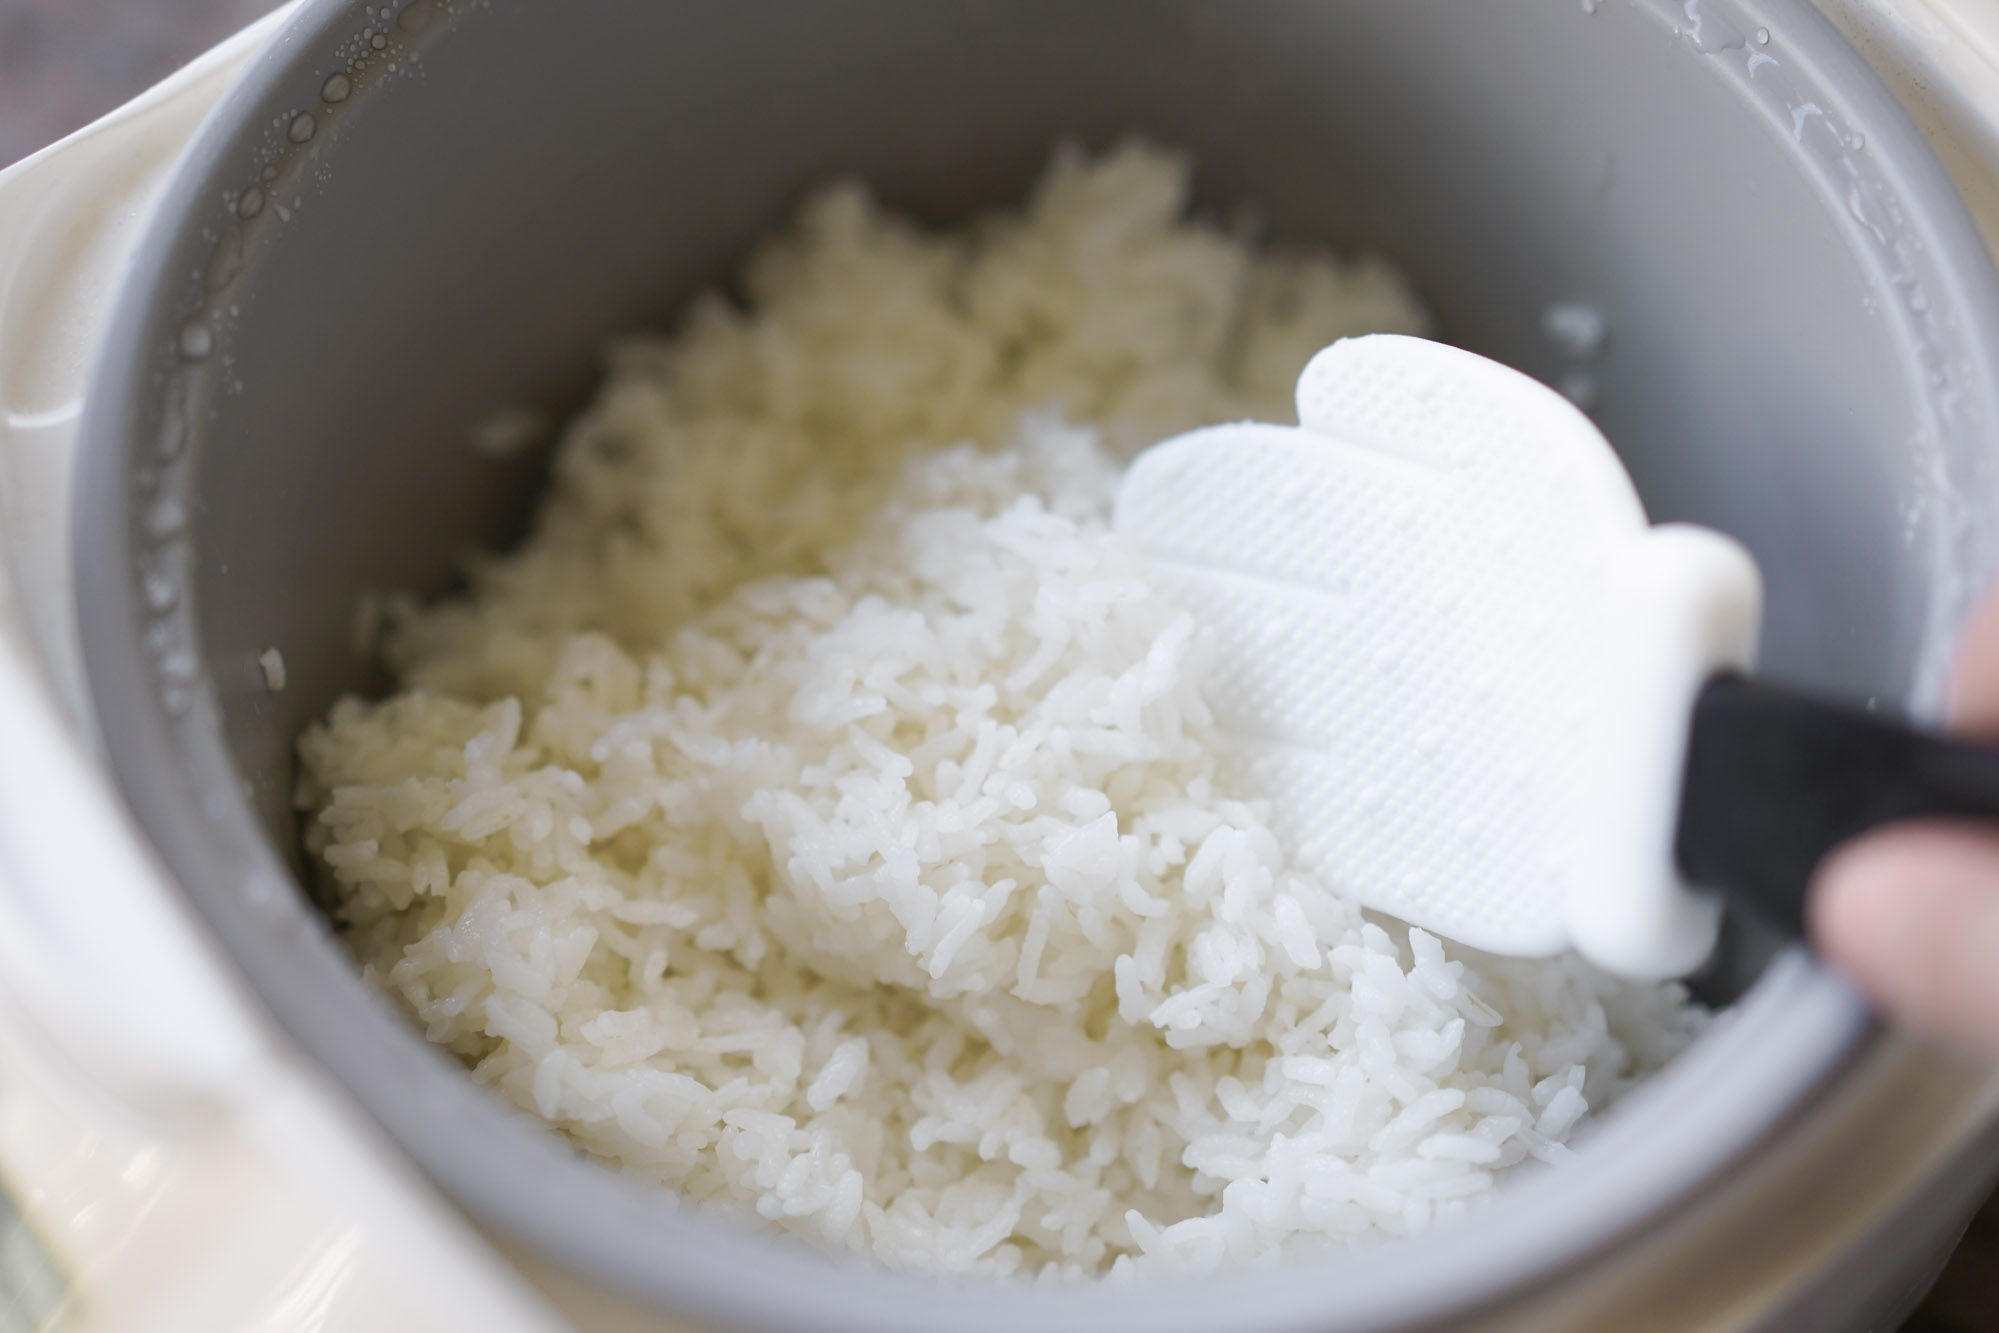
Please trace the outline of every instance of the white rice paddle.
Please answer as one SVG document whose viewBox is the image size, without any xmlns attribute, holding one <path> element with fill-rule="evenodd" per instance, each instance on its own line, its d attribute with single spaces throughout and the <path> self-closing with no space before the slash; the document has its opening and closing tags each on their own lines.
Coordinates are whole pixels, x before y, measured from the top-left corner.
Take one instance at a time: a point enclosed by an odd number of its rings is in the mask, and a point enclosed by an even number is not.
<svg viewBox="0 0 1999 1333">
<path fill-rule="evenodd" d="M 1696 970 L 1714 946 L 1724 896 L 1795 933 L 1812 867 L 1836 843 L 1874 824 L 1913 813 L 1999 815 L 1999 755 L 1747 680 L 1760 624 L 1761 582 L 1749 553 L 1724 535 L 1686 525 L 1651 526 L 1621 462 L 1590 420 L 1557 393 L 1488 359 L 1422 339 L 1382 335 L 1343 341 L 1318 353 L 1298 382 L 1298 428 L 1244 423 L 1199 430 L 1148 449 L 1125 475 L 1115 527 L 1149 561 L 1160 584 L 1214 634 L 1209 701 L 1299 862 L 1374 908 L 1482 950 L 1524 957 L 1573 949 L 1624 976 L 1665 977 Z"/>
</svg>

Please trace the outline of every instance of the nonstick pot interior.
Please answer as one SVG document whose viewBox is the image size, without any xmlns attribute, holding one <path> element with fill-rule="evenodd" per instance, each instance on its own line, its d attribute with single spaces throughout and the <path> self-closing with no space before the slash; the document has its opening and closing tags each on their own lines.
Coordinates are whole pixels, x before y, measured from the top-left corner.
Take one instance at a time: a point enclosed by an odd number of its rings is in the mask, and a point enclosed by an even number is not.
<svg viewBox="0 0 1999 1333">
<path fill-rule="evenodd" d="M 87 663 L 106 743 L 129 800 L 181 884 L 277 1019 L 446 1188 L 488 1223 L 645 1301 L 741 1324 L 851 1329 L 1364 1327 L 1440 1315 L 1573 1262 L 1634 1228 L 1784 1123 L 1862 1037 L 1865 1015 L 1841 985 L 1739 924 L 1702 986 L 1735 1012 L 1676 1065 L 1603 1120 L 1574 1167 L 1513 1185 L 1485 1208 L 1410 1242 L 1177 1289 L 983 1292 L 976 1301 L 743 1234 L 598 1168 L 481 1091 L 366 986 L 300 885 L 291 740 L 340 694 L 387 684 L 354 636 L 356 611 L 382 592 L 445 592 L 465 551 L 517 538 L 545 466 L 545 450 L 501 458 L 472 444 L 483 423 L 556 423 L 583 400 L 607 334 L 666 325 L 816 182 L 858 173 L 894 208 L 940 223 L 1019 199 L 1060 139 L 1102 147 L 1134 133 L 1193 154 L 1200 207 L 1222 215 L 1252 207 L 1270 238 L 1383 252 L 1411 274 L 1449 338 L 1587 395 L 1657 518 L 1699 520 L 1744 539 L 1768 579 L 1767 669 L 1793 682 L 1923 707 L 1936 696 L 1950 627 L 1991 564 L 1994 280 L 1973 228 L 1921 137 L 1863 64 L 1802 0 L 1272 0 L 1246 7 L 1187 0 L 760 0 L 752 4 L 410 0 L 390 6 L 311 2 L 217 114 L 180 172 L 126 288 L 90 394 L 76 546 Z M 1609 331 L 1598 348 L 1550 336 L 1544 316 L 1557 303 L 1587 304 Z M 270 693 L 257 662 L 281 650 L 290 685 Z"/>
</svg>

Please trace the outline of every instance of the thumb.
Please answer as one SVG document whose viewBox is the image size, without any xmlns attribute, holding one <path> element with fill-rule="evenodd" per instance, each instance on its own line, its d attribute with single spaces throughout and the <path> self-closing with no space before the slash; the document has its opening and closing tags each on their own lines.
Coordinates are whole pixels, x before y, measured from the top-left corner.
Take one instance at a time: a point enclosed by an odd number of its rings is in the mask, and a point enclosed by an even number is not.
<svg viewBox="0 0 1999 1333">
<path fill-rule="evenodd" d="M 1911 823 L 1877 832 L 1836 852 L 1821 870 L 1811 905 L 1811 930 L 1819 952 L 1900 1020 L 1967 1052 L 1999 1064 L 1999 835 L 1971 826 Z"/>
<path fill-rule="evenodd" d="M 1999 833 L 1970 824 L 1928 823 L 1894 826 L 1866 835 L 1834 853 L 1820 869 L 1808 907 L 1810 933 L 1820 954 L 1862 986 L 1881 1007 L 1905 1023 L 1971 1053 L 1999 1063 Z M 1989 592 L 1961 639 L 1951 710 L 1958 730 L 1974 736 L 1999 736 L 1999 594 Z"/>
<path fill-rule="evenodd" d="M 1989 738 L 1999 735 L 1999 588 L 1988 593 L 1962 635 L 1952 688 L 1951 711 L 1955 728 L 1971 736 Z"/>
</svg>

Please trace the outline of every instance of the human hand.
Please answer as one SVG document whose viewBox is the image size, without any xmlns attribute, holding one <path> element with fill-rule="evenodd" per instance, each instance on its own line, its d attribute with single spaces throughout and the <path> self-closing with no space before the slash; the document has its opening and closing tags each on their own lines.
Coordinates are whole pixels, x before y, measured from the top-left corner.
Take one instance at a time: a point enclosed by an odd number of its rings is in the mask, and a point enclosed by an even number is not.
<svg viewBox="0 0 1999 1333">
<path fill-rule="evenodd" d="M 1993 1063 L 1999 1063 L 1999 832 L 1981 826 L 1940 821 L 1911 821 L 1874 831 L 1837 850 L 1819 869 L 1808 906 L 1809 930 L 1820 955 L 1859 984 L 1884 1011 L 1912 1028 Z M 1972 737 L 1999 737 L 1999 593 L 1990 594 L 1971 623 L 1960 649 L 1952 708 L 1954 728 Z"/>
</svg>

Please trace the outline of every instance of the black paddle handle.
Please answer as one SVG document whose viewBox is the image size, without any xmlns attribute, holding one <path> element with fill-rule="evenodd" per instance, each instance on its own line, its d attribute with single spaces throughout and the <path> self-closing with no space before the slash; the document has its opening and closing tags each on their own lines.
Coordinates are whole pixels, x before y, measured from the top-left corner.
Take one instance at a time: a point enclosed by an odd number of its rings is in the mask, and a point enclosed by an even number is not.
<svg viewBox="0 0 1999 1333">
<path fill-rule="evenodd" d="M 1902 722 L 1732 675 L 1710 680 L 1698 697 L 1691 726 L 1675 847 L 1679 868 L 1690 883 L 1715 889 L 1778 927 L 1802 935 L 1806 893 L 1814 868 L 1835 846 L 1877 825 L 1914 816 L 1999 820 L 1999 747 L 1965 743 L 1914 729 Z"/>
</svg>

